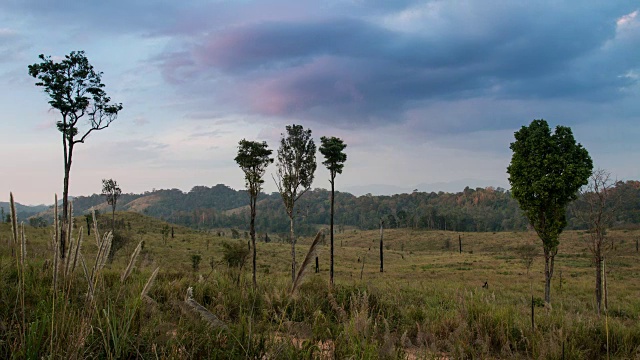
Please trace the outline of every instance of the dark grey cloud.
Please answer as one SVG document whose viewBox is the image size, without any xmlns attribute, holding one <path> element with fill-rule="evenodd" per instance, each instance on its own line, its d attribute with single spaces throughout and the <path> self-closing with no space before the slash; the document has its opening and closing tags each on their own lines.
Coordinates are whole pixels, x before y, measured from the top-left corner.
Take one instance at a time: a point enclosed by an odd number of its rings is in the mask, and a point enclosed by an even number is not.
<svg viewBox="0 0 640 360">
<path fill-rule="evenodd" d="M 637 77 L 624 75 L 640 67 L 638 29 L 621 30 L 617 20 L 636 9 L 632 5 L 614 6 L 610 4 L 577 6 L 567 3 L 538 3 L 528 6 L 510 2 L 452 2 L 440 7 L 436 15 L 429 14 L 421 24 L 420 9 L 410 10 L 415 4 L 402 4 L 404 10 L 418 14 L 408 30 L 402 27 L 402 15 L 389 14 L 390 22 L 379 16 L 355 18 L 345 16 L 283 21 L 259 21 L 229 25 L 225 29 L 194 38 L 177 52 L 168 52 L 162 65 L 167 80 L 181 79 L 189 89 L 207 89 L 219 93 L 212 85 L 224 79 L 230 85 L 224 89 L 238 96 L 225 102 L 258 114 L 308 119 L 350 125 L 406 120 L 406 113 L 418 107 L 428 107 L 430 102 L 477 98 L 514 99 L 568 99 L 572 101 L 608 101 L 625 96 L 624 91 L 638 83 Z M 434 24 L 428 23 L 434 16 L 438 17 Z M 373 13 L 381 14 L 379 7 Z"/>
<path fill-rule="evenodd" d="M 134 34 L 167 39 L 166 49 L 148 61 L 160 69 L 166 82 L 178 90 L 178 94 L 198 106 L 191 111 L 196 114 L 219 112 L 316 121 L 348 128 L 392 122 L 412 122 L 421 113 L 433 115 L 439 111 L 432 106 L 441 101 L 454 103 L 471 99 L 529 101 L 529 106 L 548 100 L 565 100 L 575 103 L 610 103 L 630 95 L 629 89 L 637 85 L 640 66 L 640 31 L 637 27 L 620 25 L 619 20 L 640 7 L 635 1 L 581 3 L 558 1 L 519 2 L 505 1 L 386 1 L 373 0 L 312 2 L 285 1 L 154 1 L 146 0 L 95 2 L 28 0 L 10 0 L 0 4 L 0 9 L 29 17 L 46 26 L 65 26 L 87 34 Z M 496 121 L 496 116 L 483 115 L 472 121 L 448 118 L 450 131 L 474 130 L 476 122 L 502 129 L 522 120 L 513 118 Z M 637 117 L 640 105 L 627 110 Z M 639 18 L 628 20 L 637 25 Z"/>
<path fill-rule="evenodd" d="M 227 131 L 217 129 L 213 130 L 205 130 L 193 132 L 190 136 L 189 134 L 189 139 L 204 138 L 210 139 L 213 138 L 218 138 L 224 136 L 224 135 L 230 133 Z"/>
</svg>

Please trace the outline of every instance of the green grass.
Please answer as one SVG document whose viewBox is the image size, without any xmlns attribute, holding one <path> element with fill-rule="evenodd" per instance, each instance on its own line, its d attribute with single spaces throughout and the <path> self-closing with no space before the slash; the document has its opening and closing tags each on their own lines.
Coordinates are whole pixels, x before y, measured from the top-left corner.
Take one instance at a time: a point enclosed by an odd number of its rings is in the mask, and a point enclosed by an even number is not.
<svg viewBox="0 0 640 360">
<path fill-rule="evenodd" d="M 584 233 L 572 232 L 563 233 L 552 284 L 552 308 L 536 307 L 535 329 L 531 329 L 530 297 L 543 298 L 544 268 L 541 243 L 532 232 L 462 233 L 463 253 L 458 252 L 458 232 L 385 229 L 385 273 L 379 273 L 379 231 L 350 230 L 335 236 L 336 287 L 329 290 L 329 237 L 319 250 L 320 274 L 309 271 L 296 295 L 290 296 L 290 244 L 257 242 L 258 289 L 251 288 L 251 266 L 248 260 L 238 280 L 238 269 L 231 269 L 223 262 L 223 242 L 247 243 L 247 239 L 234 239 L 174 226 L 174 238 L 162 239 L 163 222 L 136 213 L 116 213 L 116 219 L 125 219 L 125 229 L 115 230 L 123 241 L 100 274 L 93 299 L 87 300 L 88 285 L 80 266 L 67 279 L 61 278 L 53 301 L 52 228 L 26 228 L 27 258 L 24 272 L 19 271 L 10 246 L 10 224 L 0 224 L 0 358 L 292 358 L 492 358 L 562 358 L 563 345 L 566 359 L 603 358 L 607 356 L 605 318 L 595 315 L 594 272 Z M 609 351 L 612 358 L 640 358 L 640 254 L 635 253 L 635 241 L 640 231 L 610 231 L 618 246 L 608 255 Z M 195 300 L 228 326 L 226 330 L 212 327 L 184 303 L 187 288 L 192 286 Z M 518 250 L 522 245 L 534 243 L 539 251 L 528 274 Z M 93 267 L 97 246 L 95 238 L 86 236 L 81 249 L 89 268 Z M 120 278 L 140 240 L 145 242 L 130 277 L 121 285 Z M 140 293 L 155 267 L 161 269 L 148 295 L 153 301 L 140 300 Z M 300 239 L 297 254 L 301 263 L 312 239 Z M 20 305 L 19 279 L 25 280 L 25 306 Z M 193 270 L 193 255 L 202 256 L 197 272 Z M 107 222 L 101 223 L 100 231 L 108 230 Z M 76 224 L 87 226 L 82 217 Z"/>
</svg>

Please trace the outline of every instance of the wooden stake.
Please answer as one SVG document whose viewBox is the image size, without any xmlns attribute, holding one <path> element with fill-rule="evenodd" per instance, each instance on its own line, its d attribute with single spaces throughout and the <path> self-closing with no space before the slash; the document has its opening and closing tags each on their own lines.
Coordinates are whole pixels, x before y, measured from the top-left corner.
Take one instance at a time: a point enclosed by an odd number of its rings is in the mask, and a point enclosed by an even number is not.
<svg viewBox="0 0 640 360">
<path fill-rule="evenodd" d="M 382 218 L 380 220 L 380 271 L 382 274 L 383 270 L 383 236 L 384 222 Z"/>
<path fill-rule="evenodd" d="M 531 301 L 531 320 L 532 330 L 535 330 L 535 308 L 533 295 L 532 294 Z"/>
</svg>

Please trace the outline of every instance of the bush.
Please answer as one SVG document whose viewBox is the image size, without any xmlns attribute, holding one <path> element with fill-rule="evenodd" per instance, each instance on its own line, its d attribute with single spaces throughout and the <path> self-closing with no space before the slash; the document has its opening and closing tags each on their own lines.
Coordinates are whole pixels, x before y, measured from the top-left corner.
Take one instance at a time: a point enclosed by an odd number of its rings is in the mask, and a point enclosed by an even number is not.
<svg viewBox="0 0 640 360">
<path fill-rule="evenodd" d="M 222 242 L 223 252 L 223 260 L 227 263 L 229 267 L 237 267 L 242 268 L 244 265 L 249 254 L 249 250 L 247 246 L 242 242 Z"/>
<path fill-rule="evenodd" d="M 192 254 L 191 257 L 192 268 L 194 272 L 198 271 L 199 265 L 200 262 L 202 258 L 201 255 L 197 254 Z"/>
</svg>

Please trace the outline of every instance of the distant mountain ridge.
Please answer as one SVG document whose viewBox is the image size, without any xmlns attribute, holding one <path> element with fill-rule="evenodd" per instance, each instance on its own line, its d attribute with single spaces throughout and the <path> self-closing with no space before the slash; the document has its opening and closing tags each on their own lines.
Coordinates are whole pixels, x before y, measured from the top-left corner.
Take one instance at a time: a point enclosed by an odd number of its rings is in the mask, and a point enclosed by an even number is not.
<svg viewBox="0 0 640 360">
<path fill-rule="evenodd" d="M 16 201 L 15 205 L 19 220 L 20 219 L 25 219 L 29 217 L 33 216 L 44 211 L 50 207 L 46 205 L 37 205 L 35 206 L 23 205 L 17 202 Z M 10 213 L 10 202 L 0 202 L 0 215 L 5 214 L 5 216 Z"/>
<path fill-rule="evenodd" d="M 458 192 L 414 192 L 391 195 L 368 195 L 356 196 L 346 192 L 337 192 L 335 222 L 341 230 L 347 227 L 370 229 L 378 227 L 381 219 L 385 221 L 385 227 L 407 227 L 462 231 L 508 231 L 525 229 L 528 225 L 517 203 L 508 190 L 490 187 L 466 188 Z M 117 210 L 138 212 L 177 224 L 204 229 L 236 227 L 245 230 L 249 224 L 248 197 L 246 190 L 235 190 L 222 183 L 211 187 L 197 186 L 186 192 L 176 189 L 163 189 L 141 194 L 123 194 L 118 201 Z M 307 234 L 329 224 L 329 191 L 324 189 L 313 189 L 304 194 L 296 204 L 296 233 Z M 258 197 L 256 225 L 258 232 L 284 233 L 288 231 L 289 223 L 279 193 L 263 194 Z M 614 226 L 640 224 L 640 181 L 628 181 L 616 183 L 615 193 L 621 200 Z M 73 199 L 74 214 L 80 215 L 94 209 L 106 214 L 112 210 L 102 195 L 94 194 L 90 196 L 79 196 Z M 36 208 L 20 206 L 19 217 L 24 220 L 29 216 L 38 216 L 50 220 L 53 215 L 52 207 L 41 206 Z M 568 211 L 569 228 L 585 228 L 583 224 Z"/>
</svg>

